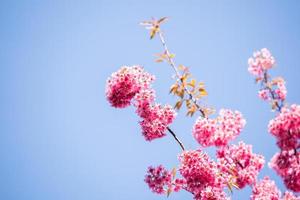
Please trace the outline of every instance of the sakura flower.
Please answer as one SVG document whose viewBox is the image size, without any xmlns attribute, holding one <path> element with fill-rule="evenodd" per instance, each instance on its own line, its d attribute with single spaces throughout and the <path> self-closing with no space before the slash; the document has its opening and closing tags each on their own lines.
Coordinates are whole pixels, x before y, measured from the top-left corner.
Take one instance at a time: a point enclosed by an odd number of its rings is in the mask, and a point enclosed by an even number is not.
<svg viewBox="0 0 300 200">
<path fill-rule="evenodd" d="M 269 95 L 269 91 L 267 89 L 263 89 L 259 91 L 258 94 L 259 98 L 263 100 L 269 100 L 270 99 Z"/>
<path fill-rule="evenodd" d="M 262 168 L 264 164 L 264 158 L 262 155 L 254 154 L 252 151 L 252 145 L 247 145 L 243 142 L 239 142 L 238 145 L 232 145 L 218 149 L 217 154 L 219 166 L 221 173 L 225 175 L 229 178 L 228 182 L 234 182 L 240 189 L 248 185 L 255 183 L 256 178 L 259 172 Z"/>
<path fill-rule="evenodd" d="M 252 189 L 252 194 L 250 199 L 253 200 L 280 200 L 281 193 L 279 189 L 277 187 L 274 181 L 270 180 L 270 178 L 269 177 L 265 177 L 259 182 L 254 184 L 253 188 Z"/>
<path fill-rule="evenodd" d="M 264 48 L 259 51 L 255 52 L 252 57 L 248 59 L 248 63 L 249 67 L 248 66 L 248 71 L 252 74 L 259 77 L 262 77 L 264 72 L 269 69 L 273 67 L 275 63 L 275 59 L 274 58 L 271 54 L 269 50 L 265 48 Z"/>
<path fill-rule="evenodd" d="M 214 145 L 218 147 L 227 145 L 229 141 L 234 139 L 238 136 L 245 125 L 246 122 L 241 113 L 237 111 L 233 111 L 226 109 L 220 109 L 219 116 L 215 119 L 211 119 L 203 118 L 199 117 L 193 127 L 193 131 L 192 132 L 194 137 L 198 142 L 200 144 L 205 147 Z"/>
<path fill-rule="evenodd" d="M 186 181 L 186 190 L 192 193 L 195 199 L 201 199 L 202 196 L 204 196 L 203 191 L 206 195 L 205 191 L 208 187 L 215 188 L 219 188 L 219 190 L 224 187 L 224 183 L 222 177 L 223 176 L 219 176 L 217 164 L 210 159 L 209 156 L 200 150 L 194 150 L 190 151 L 184 151 L 179 157 L 180 162 L 181 164 L 179 169 L 180 173 Z M 210 199 L 215 199 L 214 197 Z M 216 198 L 219 199 L 221 198 Z"/>
<path fill-rule="evenodd" d="M 294 194 L 288 191 L 286 192 L 285 192 L 283 197 L 282 200 L 300 200 L 300 197 L 298 197 L 294 196 Z"/>
<path fill-rule="evenodd" d="M 222 189 L 214 187 L 209 186 L 205 188 L 202 191 L 193 198 L 196 200 L 230 200 L 230 198 L 226 196 L 226 194 Z"/>
<path fill-rule="evenodd" d="M 142 67 L 138 66 L 134 66 L 130 67 L 126 66 L 122 66 L 118 71 L 113 73 L 106 83 L 106 97 L 110 104 L 114 107 L 119 108 L 123 108 L 129 106 L 134 96 L 139 92 L 141 88 L 148 88 L 151 83 L 154 79 L 154 76 L 144 71 Z"/>
<path fill-rule="evenodd" d="M 291 108 L 285 107 L 282 108 L 281 113 L 278 114 L 276 118 L 271 120 L 269 123 L 268 129 L 270 133 L 276 137 L 278 142 L 277 143 L 280 148 L 284 150 L 294 149 L 299 147 L 300 131 L 300 106 L 295 104 L 294 104 L 289 107 Z"/>
<path fill-rule="evenodd" d="M 277 89 L 275 91 L 276 95 L 277 93 L 277 98 L 281 100 L 285 100 L 286 98 L 287 90 L 286 88 L 284 79 L 281 78 L 281 80 L 280 78 L 278 82 L 277 80 Z"/>
<path fill-rule="evenodd" d="M 145 181 L 148 185 L 149 187 L 154 193 L 163 194 L 166 192 L 167 188 L 171 186 L 171 179 L 172 177 L 170 172 L 165 169 L 162 165 L 157 166 L 159 167 L 154 167 L 150 166 L 148 169 L 147 174 L 145 177 Z"/>
<path fill-rule="evenodd" d="M 169 105 L 164 106 L 164 107 L 158 104 L 154 104 L 156 105 L 150 105 L 149 107 L 145 107 L 145 109 L 147 109 L 146 113 L 140 115 L 144 117 L 144 118 L 140 123 L 142 129 L 142 133 L 146 140 L 149 141 L 154 140 L 152 139 L 160 138 L 166 135 L 165 133 L 167 129 L 167 126 L 172 123 L 176 116 L 176 113 L 173 108 Z"/>
</svg>

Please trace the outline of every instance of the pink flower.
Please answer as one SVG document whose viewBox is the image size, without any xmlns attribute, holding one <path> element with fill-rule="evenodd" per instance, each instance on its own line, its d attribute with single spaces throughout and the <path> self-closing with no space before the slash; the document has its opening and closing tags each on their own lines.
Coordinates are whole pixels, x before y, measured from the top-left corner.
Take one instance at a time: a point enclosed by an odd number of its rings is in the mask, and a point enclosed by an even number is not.
<svg viewBox="0 0 300 200">
<path fill-rule="evenodd" d="M 281 193 L 279 189 L 276 186 L 275 182 L 269 179 L 269 177 L 265 177 L 259 182 L 254 184 L 252 190 L 251 200 L 279 200 L 281 195 Z"/>
<path fill-rule="evenodd" d="M 269 167 L 273 168 L 277 173 L 280 176 L 284 179 L 284 182 L 287 188 L 291 190 L 296 192 L 300 192 L 300 153 L 294 150 L 291 150 L 287 151 L 283 151 L 274 155 L 269 164 Z"/>
<path fill-rule="evenodd" d="M 146 140 L 149 141 L 154 140 L 152 139 L 160 138 L 166 135 L 165 133 L 167 129 L 168 125 L 172 123 L 176 116 L 176 113 L 173 108 L 169 105 L 167 105 L 163 107 L 161 105 L 157 104 L 155 105 L 149 105 L 149 107 L 145 107 L 146 111 L 144 112 L 140 111 L 142 117 L 144 117 L 144 118 L 140 123 L 142 129 L 142 133 Z"/>
<path fill-rule="evenodd" d="M 113 73 L 106 83 L 106 97 L 110 104 L 114 107 L 119 108 L 123 108 L 129 106 L 133 97 L 139 92 L 141 88 L 148 88 L 151 83 L 154 79 L 154 76 L 144 71 L 142 67 L 138 66 L 126 67 L 128 66 L 123 66 L 118 71 Z"/>
<path fill-rule="evenodd" d="M 286 88 L 284 79 L 280 78 L 281 79 L 278 79 L 276 83 L 277 87 L 274 92 L 277 94 L 277 98 L 283 101 L 284 100 L 286 99 L 287 90 Z"/>
<path fill-rule="evenodd" d="M 215 119 L 211 119 L 203 118 L 199 117 L 194 125 L 192 133 L 194 137 L 198 142 L 200 144 L 205 147 L 214 145 L 218 147 L 227 145 L 229 141 L 235 139 L 240 133 L 244 126 L 245 126 L 246 122 L 241 113 L 237 111 L 233 111 L 226 109 L 220 109 L 219 116 Z"/>
<path fill-rule="evenodd" d="M 269 100 L 270 99 L 269 95 L 269 91 L 267 89 L 263 89 L 259 91 L 258 94 L 259 98 L 263 100 Z"/>
<path fill-rule="evenodd" d="M 259 172 L 262 168 L 264 164 L 264 156 L 252 153 L 252 145 L 247 145 L 243 142 L 239 142 L 238 145 L 233 145 L 219 149 L 217 153 L 219 168 L 224 176 L 232 180 L 237 184 L 240 189 L 248 185 L 255 183 L 256 178 Z"/>
<path fill-rule="evenodd" d="M 276 137 L 278 142 L 277 143 L 280 148 L 284 150 L 294 149 L 295 148 L 299 147 L 300 131 L 300 106 L 294 104 L 289 107 L 291 108 L 286 107 L 282 108 L 281 113 L 278 114 L 276 118 L 271 120 L 269 123 L 268 129 L 270 133 Z"/>
<path fill-rule="evenodd" d="M 179 170 L 181 175 L 185 178 L 186 182 L 186 187 L 185 189 L 193 194 L 195 199 L 201 199 L 205 192 L 209 188 L 207 187 L 214 188 L 219 188 L 218 191 L 222 189 L 225 184 L 223 181 L 222 175 L 221 177 L 218 172 L 217 164 L 210 159 L 209 156 L 200 150 L 194 150 L 190 151 L 184 151 L 179 157 L 180 162 L 181 164 Z M 220 199 L 218 198 L 210 198 L 213 199 Z"/>
<path fill-rule="evenodd" d="M 251 73 L 256 76 L 261 77 L 263 76 L 264 71 L 269 69 L 273 67 L 275 63 L 275 59 L 274 58 L 271 54 L 269 50 L 265 48 L 264 48 L 259 51 L 255 52 L 254 51 L 253 57 L 249 58 L 248 61 L 248 66 L 249 64 L 248 71 Z"/>
<path fill-rule="evenodd" d="M 300 197 L 297 197 L 293 195 L 294 194 L 288 191 L 286 192 L 285 192 L 283 197 L 282 200 L 300 200 Z"/>
<path fill-rule="evenodd" d="M 150 110 L 151 106 L 155 100 L 155 92 L 154 90 L 150 88 L 145 88 L 147 89 L 142 89 L 135 95 L 134 100 L 134 105 L 136 108 L 136 112 L 140 117 L 145 118 L 149 115 L 151 111 Z"/>
<path fill-rule="evenodd" d="M 287 188 L 295 192 L 300 192 L 300 166 L 299 161 L 300 163 L 299 157 L 298 155 L 298 163 L 294 166 L 290 166 L 286 176 L 282 178 L 284 178 L 284 182 Z"/>
<path fill-rule="evenodd" d="M 172 176 L 170 172 L 165 169 L 162 165 L 157 166 L 159 167 L 154 167 L 150 166 L 148 169 L 147 174 L 145 177 L 145 181 L 148 185 L 152 192 L 160 194 L 165 194 L 166 192 L 166 188 L 172 187 L 171 186 L 171 180 Z"/>
<path fill-rule="evenodd" d="M 193 198 L 196 200 L 230 200 L 230 198 L 226 196 L 226 194 L 222 189 L 214 187 L 209 186 L 205 188 L 202 191 Z"/>
</svg>

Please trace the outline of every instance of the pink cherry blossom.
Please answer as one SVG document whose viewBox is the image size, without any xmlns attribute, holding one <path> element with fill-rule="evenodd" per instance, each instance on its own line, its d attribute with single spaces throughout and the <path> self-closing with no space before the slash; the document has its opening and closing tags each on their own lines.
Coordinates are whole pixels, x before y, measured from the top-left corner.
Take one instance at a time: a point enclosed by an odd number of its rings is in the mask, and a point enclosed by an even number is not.
<svg viewBox="0 0 300 200">
<path fill-rule="evenodd" d="M 154 76 L 144 71 L 141 66 L 134 66 L 130 67 L 126 66 L 122 66 L 118 71 L 113 73 L 108 79 L 106 83 L 106 97 L 110 104 L 114 107 L 119 108 L 123 108 L 129 106 L 134 96 L 139 92 L 141 88 L 148 88 L 151 83 L 154 79 Z"/>
<path fill-rule="evenodd" d="M 239 142 L 238 145 L 232 145 L 218 149 L 217 153 L 219 168 L 222 174 L 226 175 L 229 179 L 233 179 L 236 184 L 239 188 L 243 188 L 247 185 L 250 185 L 254 183 L 259 172 L 262 168 L 264 164 L 264 157 L 261 155 L 252 153 L 252 145 L 247 145 L 243 142 Z"/>
<path fill-rule="evenodd" d="M 204 192 L 209 188 L 207 187 L 214 188 L 219 188 L 213 191 L 220 191 L 225 185 L 223 177 L 219 175 L 219 172 L 216 163 L 210 159 L 208 155 L 200 150 L 192 150 L 190 151 L 184 151 L 179 157 L 180 162 L 181 164 L 179 170 L 181 175 L 185 178 L 186 182 L 186 190 L 190 192 L 194 195 L 194 199 L 205 199 L 203 196 L 207 196 L 207 192 Z M 221 196 L 221 192 L 210 198 L 207 197 L 206 199 L 222 199 L 217 196 Z"/>
<path fill-rule="evenodd" d="M 162 165 L 157 166 L 159 167 L 154 167 L 150 166 L 145 177 L 145 181 L 148 185 L 151 190 L 155 193 L 161 194 L 165 194 L 167 189 L 165 189 L 171 187 L 171 180 L 172 176 L 170 172 L 165 169 Z"/>
<path fill-rule="evenodd" d="M 252 190 L 251 200 L 279 200 L 281 195 L 281 193 L 279 189 L 277 187 L 274 181 L 270 180 L 270 178 L 268 177 L 264 177 L 261 181 L 254 184 Z"/>
<path fill-rule="evenodd" d="M 230 200 L 230 198 L 226 196 L 226 194 L 221 188 L 208 186 L 209 187 L 204 188 L 201 192 L 194 197 L 195 200 Z"/>
<path fill-rule="evenodd" d="M 155 100 L 155 92 L 154 90 L 150 88 L 145 88 L 147 89 L 142 89 L 135 95 L 134 100 L 134 105 L 136 108 L 136 112 L 140 117 L 145 118 L 149 115 L 151 111 L 150 110 L 151 106 Z"/>
<path fill-rule="evenodd" d="M 286 99 L 287 91 L 285 84 L 285 82 L 283 78 L 279 78 L 281 79 L 278 79 L 276 83 L 277 89 L 274 90 L 275 94 L 276 94 L 278 99 L 280 100 L 284 100 Z"/>
<path fill-rule="evenodd" d="M 294 194 L 288 191 L 286 191 L 283 196 L 282 200 L 300 200 L 300 197 L 295 196 Z"/>
<path fill-rule="evenodd" d="M 269 164 L 270 167 L 274 169 L 277 173 L 278 175 L 282 177 L 287 188 L 291 190 L 296 192 L 300 192 L 300 153 L 294 150 L 290 150 L 288 151 L 283 151 L 274 155 Z"/>
<path fill-rule="evenodd" d="M 198 142 L 200 144 L 204 147 L 210 146 L 214 145 L 218 147 L 227 145 L 229 141 L 235 139 L 240 133 L 244 126 L 245 126 L 246 122 L 241 113 L 237 111 L 232 111 L 228 109 L 220 109 L 219 116 L 215 119 L 211 119 L 203 118 L 199 117 L 196 121 L 193 127 L 193 131 L 192 132 L 194 137 Z"/>
<path fill-rule="evenodd" d="M 269 90 L 265 89 L 263 89 L 259 91 L 258 94 L 259 98 L 263 100 L 270 100 L 270 96 L 269 98 L 270 93 Z"/>
<path fill-rule="evenodd" d="M 269 123 L 268 129 L 270 133 L 276 137 L 278 142 L 277 143 L 280 148 L 284 150 L 294 149 L 299 147 L 300 131 L 300 106 L 295 104 L 294 104 L 289 107 L 283 107 L 281 111 L 282 112 L 278 114 L 275 119 L 272 119 Z"/>
<path fill-rule="evenodd" d="M 146 111 L 144 112 L 141 111 L 141 116 L 144 117 L 142 121 L 140 123 L 142 129 L 142 133 L 146 140 L 149 141 L 154 140 L 152 139 L 160 138 L 166 135 L 165 131 L 166 132 L 168 125 L 172 123 L 176 116 L 176 113 L 173 108 L 169 105 L 162 106 L 158 104 L 154 104 L 156 105 L 149 105 L 149 107 L 145 107 Z"/>
<path fill-rule="evenodd" d="M 264 72 L 269 69 L 273 67 L 275 63 L 275 59 L 274 58 L 271 54 L 269 50 L 265 48 L 264 48 L 259 51 L 255 52 L 254 51 L 253 57 L 252 57 L 248 59 L 248 63 L 249 67 L 248 66 L 248 71 L 254 75 L 260 77 L 262 77 Z"/>
</svg>

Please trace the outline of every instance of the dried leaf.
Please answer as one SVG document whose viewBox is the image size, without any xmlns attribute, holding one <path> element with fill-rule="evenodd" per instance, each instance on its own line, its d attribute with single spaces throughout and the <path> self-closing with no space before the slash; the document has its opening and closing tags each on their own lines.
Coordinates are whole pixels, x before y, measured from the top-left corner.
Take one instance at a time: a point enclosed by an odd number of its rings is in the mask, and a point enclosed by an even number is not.
<svg viewBox="0 0 300 200">
<path fill-rule="evenodd" d="M 160 19 L 158 21 L 159 25 L 160 24 L 168 20 L 168 17 L 164 17 Z"/>
<path fill-rule="evenodd" d="M 196 84 L 196 80 L 194 79 L 193 78 L 190 82 L 189 84 L 188 82 L 188 85 L 194 88 Z"/>
<path fill-rule="evenodd" d="M 177 101 L 174 107 L 175 109 L 179 110 L 181 107 L 183 102 L 182 101 L 182 100 L 178 101 Z"/>
<path fill-rule="evenodd" d="M 179 65 L 178 68 L 179 70 L 183 71 L 187 68 L 183 65 Z"/>
<path fill-rule="evenodd" d="M 173 84 L 170 89 L 170 93 L 174 93 L 174 95 L 177 90 L 178 88 L 179 87 L 177 83 L 175 84 Z"/>
<path fill-rule="evenodd" d="M 237 189 L 240 189 L 238 185 L 236 183 L 232 182 L 231 185 Z"/>
<path fill-rule="evenodd" d="M 189 99 L 187 99 L 186 102 L 186 107 L 189 108 L 190 108 L 191 104 L 191 100 Z"/>
<path fill-rule="evenodd" d="M 200 95 L 203 96 L 207 96 L 208 94 L 204 88 L 199 88 Z"/>
<path fill-rule="evenodd" d="M 171 172 L 173 179 L 176 175 L 176 167 L 174 167 Z"/>
<path fill-rule="evenodd" d="M 256 84 L 257 83 L 263 79 L 261 77 L 257 77 L 255 80 Z"/>
<path fill-rule="evenodd" d="M 172 188 L 170 186 L 167 191 L 167 197 L 169 197 L 169 196 L 172 192 Z"/>
<path fill-rule="evenodd" d="M 227 183 L 227 185 L 231 193 L 233 193 L 233 192 L 232 188 L 231 183 Z"/>
<path fill-rule="evenodd" d="M 157 32 L 158 32 L 159 28 L 155 27 L 151 29 L 150 34 L 150 39 L 153 39 Z"/>
</svg>

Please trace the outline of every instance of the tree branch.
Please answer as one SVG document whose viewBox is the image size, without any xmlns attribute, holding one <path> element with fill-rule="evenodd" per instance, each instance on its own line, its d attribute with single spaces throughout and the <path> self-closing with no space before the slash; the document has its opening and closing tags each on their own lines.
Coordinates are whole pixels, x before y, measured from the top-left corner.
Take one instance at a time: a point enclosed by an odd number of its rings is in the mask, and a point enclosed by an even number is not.
<svg viewBox="0 0 300 200">
<path fill-rule="evenodd" d="M 167 129 L 171 134 L 180 146 L 183 151 L 185 150 L 183 143 L 178 139 L 176 135 L 170 128 L 171 127 L 167 127 Z"/>
<path fill-rule="evenodd" d="M 158 32 L 158 33 L 160 40 L 164 48 L 166 55 L 168 59 L 169 63 L 175 72 L 176 73 L 176 77 L 183 83 L 183 81 L 179 72 L 176 67 L 175 63 L 166 44 L 164 37 L 160 29 Z M 204 118 L 208 118 L 207 117 L 205 113 L 205 112 L 197 102 L 197 101 L 193 96 L 191 92 L 190 92 L 186 86 L 184 86 L 184 90 L 186 91 L 189 96 L 189 97 L 200 112 L 202 117 Z"/>
</svg>

